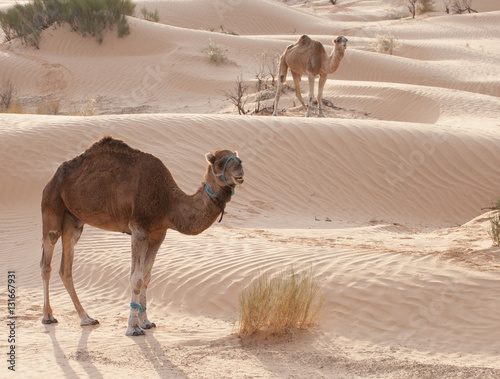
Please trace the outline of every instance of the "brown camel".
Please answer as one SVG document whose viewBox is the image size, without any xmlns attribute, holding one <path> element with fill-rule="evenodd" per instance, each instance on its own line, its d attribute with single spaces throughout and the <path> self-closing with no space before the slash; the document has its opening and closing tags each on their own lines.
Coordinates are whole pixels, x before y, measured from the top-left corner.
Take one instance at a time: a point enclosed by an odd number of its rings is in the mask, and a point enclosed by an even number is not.
<svg viewBox="0 0 500 379">
<path fill-rule="evenodd" d="M 132 256 L 130 280 L 131 292 L 130 314 L 126 336 L 145 335 L 145 329 L 157 326 L 148 320 L 146 310 L 146 292 L 151 276 L 152 267 L 158 250 L 165 237 L 167 229 L 173 229 L 185 234 L 195 235 L 200 233 L 212 225 L 219 215 L 223 216 L 225 206 L 230 200 L 236 186 L 243 183 L 243 168 L 236 152 L 222 150 L 206 154 L 208 166 L 202 183 L 193 195 L 187 195 L 179 187 L 170 172 L 158 158 L 130 147 L 122 141 L 107 136 L 92 145 L 80 155 L 61 164 L 44 189 L 42 195 L 43 249 L 40 267 L 44 288 L 43 324 L 57 323 L 53 315 L 49 300 L 49 283 L 53 250 L 58 239 L 62 236 L 63 252 L 59 274 L 81 319 L 81 325 L 99 324 L 85 312 L 75 291 L 72 276 L 72 266 L 75 246 L 83 230 L 84 223 L 101 229 L 130 234 L 132 241 Z"/>
<path fill-rule="evenodd" d="M 337 70 L 344 55 L 348 40 L 341 35 L 334 40 L 335 47 L 330 56 L 328 55 L 322 43 L 312 39 L 306 35 L 302 35 L 295 44 L 288 46 L 280 58 L 278 86 L 274 102 L 274 109 L 273 116 L 277 116 L 278 106 L 282 86 L 286 81 L 287 71 L 289 67 L 293 77 L 295 87 L 296 95 L 306 111 L 306 117 L 310 117 L 313 108 L 314 92 L 314 83 L 315 77 L 319 75 L 318 90 L 318 95 L 317 99 L 319 110 L 319 117 L 325 117 L 322 105 L 322 95 L 327 76 Z M 301 75 L 307 75 L 309 83 L 309 97 L 307 106 L 302 98 L 300 90 Z"/>
</svg>

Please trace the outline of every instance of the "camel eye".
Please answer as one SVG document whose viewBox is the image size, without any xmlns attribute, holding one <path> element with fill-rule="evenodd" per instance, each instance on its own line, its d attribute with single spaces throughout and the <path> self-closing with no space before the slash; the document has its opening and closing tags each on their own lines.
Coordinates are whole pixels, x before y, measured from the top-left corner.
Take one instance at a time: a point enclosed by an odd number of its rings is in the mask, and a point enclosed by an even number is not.
<svg viewBox="0 0 500 379">
<path fill-rule="evenodd" d="M 218 162 L 218 167 L 221 168 L 223 167 L 224 163 L 225 162 L 220 161 L 222 162 Z"/>
</svg>

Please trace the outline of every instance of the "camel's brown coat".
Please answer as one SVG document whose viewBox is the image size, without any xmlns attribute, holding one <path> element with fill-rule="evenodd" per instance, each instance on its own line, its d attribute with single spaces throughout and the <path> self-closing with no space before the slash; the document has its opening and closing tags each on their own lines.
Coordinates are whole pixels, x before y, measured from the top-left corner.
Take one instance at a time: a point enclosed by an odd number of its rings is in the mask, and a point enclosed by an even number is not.
<svg viewBox="0 0 500 379">
<path fill-rule="evenodd" d="M 44 287 L 44 298 L 43 323 L 55 323 L 49 300 L 49 283 L 54 245 L 62 235 L 63 254 L 59 273 L 81 319 L 81 325 L 98 324 L 83 309 L 74 288 L 72 274 L 74 247 L 82 233 L 84 224 L 111 231 L 126 233 L 132 235 L 132 259 L 130 280 L 133 302 L 146 309 L 146 292 L 151 276 L 151 270 L 158 250 L 165 237 L 167 229 L 173 229 L 185 234 L 198 234 L 208 228 L 217 218 L 231 198 L 232 189 L 243 182 L 243 168 L 237 154 L 227 150 L 219 150 L 214 154 L 206 154 L 208 165 L 203 182 L 194 195 L 187 195 L 181 190 L 164 164 L 154 156 L 132 148 L 123 142 L 106 136 L 92 145 L 82 154 L 62 164 L 57 170 L 44 189 L 42 194 L 43 250 L 41 262 L 41 270 Z M 126 335 L 145 334 L 144 330 L 156 326 L 147 319 L 146 311 L 140 313 L 138 308 L 131 308 Z M 210 196 L 205 189 L 207 184 L 216 197 Z M 221 175 L 225 166 L 225 184 Z"/>
<path fill-rule="evenodd" d="M 319 75 L 318 90 L 318 94 L 317 98 L 320 117 L 325 117 L 322 105 L 322 95 L 327 76 L 337 70 L 344 55 L 348 39 L 342 36 L 337 37 L 334 41 L 335 48 L 331 55 L 328 55 L 322 43 L 312 39 L 306 35 L 302 35 L 295 44 L 288 46 L 280 58 L 278 86 L 274 102 L 274 109 L 273 116 L 277 116 L 278 106 L 282 86 L 286 81 L 286 77 L 288 69 L 291 71 L 295 86 L 296 95 L 306 111 L 306 117 L 310 117 L 313 108 L 314 92 L 314 83 L 315 77 Z M 300 83 L 302 75 L 307 75 L 309 83 L 309 94 L 308 105 L 305 104 L 300 91 Z"/>
</svg>

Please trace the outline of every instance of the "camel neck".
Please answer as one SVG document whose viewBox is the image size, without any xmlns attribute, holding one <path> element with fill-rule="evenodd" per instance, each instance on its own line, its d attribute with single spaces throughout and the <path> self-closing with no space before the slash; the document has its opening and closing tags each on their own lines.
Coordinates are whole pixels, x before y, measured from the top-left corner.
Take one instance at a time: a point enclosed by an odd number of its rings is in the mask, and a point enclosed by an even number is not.
<svg viewBox="0 0 500 379">
<path fill-rule="evenodd" d="M 226 203 L 230 201 L 231 197 L 231 188 L 222 183 L 222 185 L 217 179 L 209 167 L 206 172 L 204 180 L 193 195 L 188 195 L 184 194 L 172 202 L 168 218 L 168 222 L 172 228 L 184 234 L 196 235 L 202 232 L 212 225 L 225 209 Z M 211 195 L 207 192 L 211 192 L 214 196 Z M 207 191 L 207 186 L 211 189 Z"/>
<path fill-rule="evenodd" d="M 330 59 L 330 69 L 327 71 L 331 73 L 337 70 L 340 64 L 340 63 L 344 56 L 345 49 L 335 47 L 331 54 Z"/>
</svg>

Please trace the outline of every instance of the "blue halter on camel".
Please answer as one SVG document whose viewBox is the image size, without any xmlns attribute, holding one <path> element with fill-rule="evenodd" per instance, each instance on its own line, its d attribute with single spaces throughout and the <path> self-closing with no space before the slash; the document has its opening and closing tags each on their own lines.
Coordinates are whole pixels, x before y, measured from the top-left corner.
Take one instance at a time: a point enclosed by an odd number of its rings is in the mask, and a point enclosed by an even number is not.
<svg viewBox="0 0 500 379">
<path fill-rule="evenodd" d="M 215 174 L 215 176 L 222 176 L 223 182 L 224 180 L 225 185 L 231 189 L 231 196 L 235 195 L 234 194 L 234 187 L 230 186 L 227 182 L 227 181 L 225 177 L 225 173 L 226 167 L 230 160 L 232 159 L 236 159 L 237 158 L 233 155 L 228 158 L 225 163 L 221 174 Z M 216 199 L 220 199 L 219 198 L 214 192 L 208 184 L 209 183 L 205 182 L 205 190 L 208 195 Z M 224 209 L 222 209 L 221 216 L 219 223 L 222 221 L 222 218 L 224 214 Z"/>
</svg>

